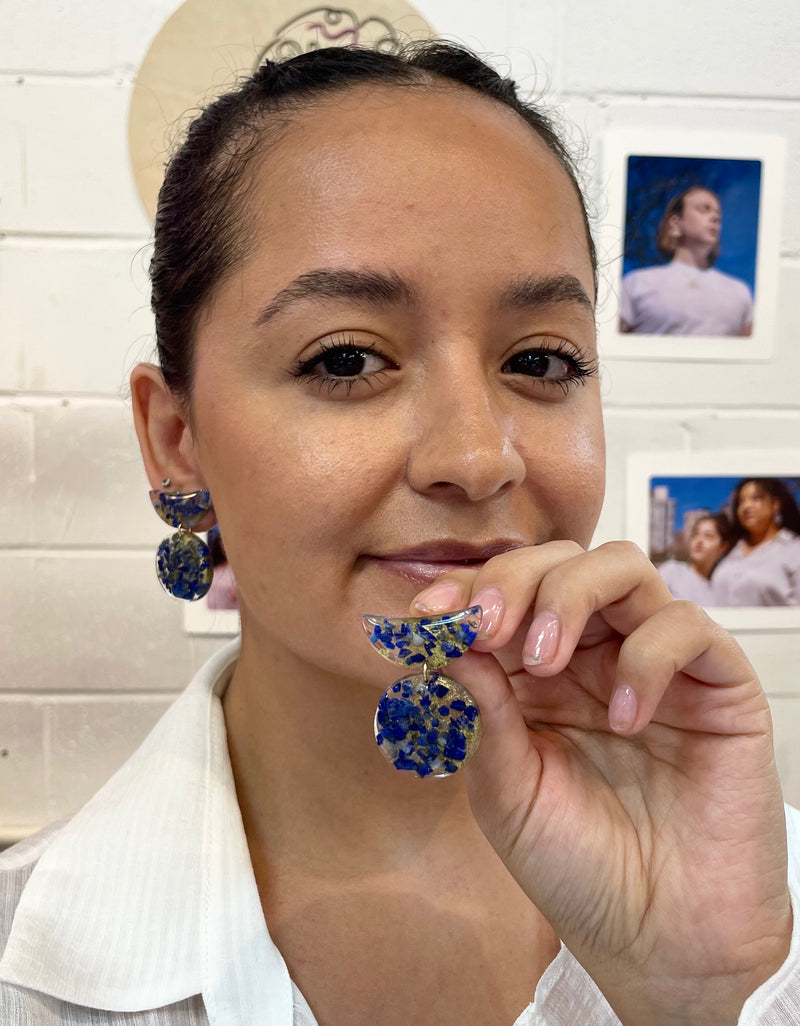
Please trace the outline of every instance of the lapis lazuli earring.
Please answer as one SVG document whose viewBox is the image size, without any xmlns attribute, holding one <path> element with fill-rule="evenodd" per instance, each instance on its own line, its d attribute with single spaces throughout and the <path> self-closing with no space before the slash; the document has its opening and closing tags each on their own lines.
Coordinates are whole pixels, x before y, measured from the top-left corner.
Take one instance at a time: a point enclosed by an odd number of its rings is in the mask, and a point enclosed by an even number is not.
<svg viewBox="0 0 800 1026">
<path fill-rule="evenodd" d="M 438 671 L 449 662 L 463 655 L 476 639 L 482 616 L 482 607 L 475 606 L 438 617 L 392 618 L 364 615 L 363 623 L 373 647 L 388 661 L 417 670 L 391 684 L 379 701 L 375 717 L 375 735 L 380 751 L 396 769 L 414 772 L 420 777 L 451 775 L 467 762 L 478 747 L 481 731 L 479 708 L 469 691 L 461 684 Z"/>
<path fill-rule="evenodd" d="M 200 490 L 189 493 L 171 492 L 157 489 L 150 491 L 151 502 L 158 515 L 169 525 L 177 528 L 177 532 L 162 541 L 156 554 L 156 570 L 158 578 L 164 589 L 172 596 L 191 601 L 200 600 L 208 591 L 214 576 L 209 547 L 191 530 L 205 518 L 212 508 L 209 491 Z"/>
</svg>

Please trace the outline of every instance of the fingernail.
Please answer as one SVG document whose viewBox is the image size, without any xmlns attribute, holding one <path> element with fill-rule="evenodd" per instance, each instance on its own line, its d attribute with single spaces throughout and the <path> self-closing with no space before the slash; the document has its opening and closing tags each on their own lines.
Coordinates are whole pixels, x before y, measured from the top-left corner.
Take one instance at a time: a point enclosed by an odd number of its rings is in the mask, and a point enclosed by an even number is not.
<svg viewBox="0 0 800 1026">
<path fill-rule="evenodd" d="M 638 702 L 636 694 L 630 686 L 620 684 L 613 692 L 609 706 L 608 715 L 610 727 L 615 731 L 622 732 L 628 731 L 634 724 L 638 711 Z"/>
<path fill-rule="evenodd" d="M 505 610 L 505 603 L 503 595 L 497 588 L 487 587 L 478 592 L 471 601 L 470 605 L 479 605 L 482 609 L 482 617 L 477 639 L 485 639 L 496 634 L 501 624 Z"/>
<path fill-rule="evenodd" d="M 460 585 L 453 581 L 436 583 L 424 591 L 414 600 L 413 607 L 425 613 L 438 613 L 452 610 L 457 608 L 461 601 L 462 590 Z"/>
<path fill-rule="evenodd" d="M 557 616 L 552 611 L 544 611 L 536 615 L 530 626 L 523 648 L 523 663 L 530 666 L 536 666 L 552 661 L 557 650 L 560 634 L 560 623 Z"/>
</svg>

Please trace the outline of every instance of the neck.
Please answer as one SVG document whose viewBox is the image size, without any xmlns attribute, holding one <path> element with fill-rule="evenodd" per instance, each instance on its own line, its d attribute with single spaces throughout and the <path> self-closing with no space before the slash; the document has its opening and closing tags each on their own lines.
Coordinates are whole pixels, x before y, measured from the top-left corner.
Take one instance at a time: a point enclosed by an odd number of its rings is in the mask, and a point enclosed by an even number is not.
<svg viewBox="0 0 800 1026">
<path fill-rule="evenodd" d="M 673 261 L 683 263 L 701 269 L 708 269 L 711 249 L 707 244 L 694 244 L 690 242 L 683 242 L 676 248 Z"/>
<path fill-rule="evenodd" d="M 690 560 L 690 564 L 697 573 L 706 579 L 710 579 L 711 574 L 714 565 L 713 562 L 700 562 L 696 560 Z"/>
<path fill-rule="evenodd" d="M 753 548 L 775 537 L 779 531 L 778 526 L 773 523 L 769 523 L 766 528 L 760 531 L 750 531 L 746 539 L 748 545 Z"/>
<path fill-rule="evenodd" d="M 384 685 L 370 686 L 325 673 L 277 644 L 243 631 L 242 653 L 223 701 L 233 773 L 250 849 L 271 860 L 302 851 L 304 860 L 318 860 L 329 872 L 338 861 L 347 872 L 369 871 L 376 865 L 401 865 L 438 845 L 468 844 L 479 831 L 470 814 L 463 780 L 458 775 L 444 780 L 418 780 L 414 774 L 398 772 L 381 757 L 373 738 L 374 711 Z M 376 679 L 382 680 L 380 659 L 376 659 Z"/>
</svg>

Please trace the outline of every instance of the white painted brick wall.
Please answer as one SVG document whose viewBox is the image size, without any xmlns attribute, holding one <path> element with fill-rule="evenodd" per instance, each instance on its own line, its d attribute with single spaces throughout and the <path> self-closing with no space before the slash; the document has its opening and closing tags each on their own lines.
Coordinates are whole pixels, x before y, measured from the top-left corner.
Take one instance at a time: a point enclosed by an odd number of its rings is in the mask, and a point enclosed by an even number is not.
<svg viewBox="0 0 800 1026">
<path fill-rule="evenodd" d="M 20 836 L 77 808 L 128 756 L 193 672 L 221 642 L 182 634 L 181 607 L 162 596 L 152 574 L 153 551 L 164 530 L 150 510 L 126 400 L 126 372 L 153 349 L 145 273 L 149 225 L 136 196 L 127 158 L 126 121 L 134 73 L 154 34 L 177 5 L 177 0 L 0 0 L 0 574 L 0 837 Z M 773 0 L 768 8 L 745 0 L 645 0 L 635 5 L 626 0 L 419 0 L 419 9 L 443 34 L 485 52 L 505 54 L 499 63 L 529 89 L 561 103 L 576 126 L 569 135 L 580 149 L 589 138 L 587 172 L 597 162 L 605 129 L 624 127 L 751 130 L 784 135 L 788 153 L 775 352 L 770 363 L 732 366 L 607 360 L 603 368 L 609 451 L 608 496 L 596 537 L 599 542 L 623 534 L 625 457 L 631 449 L 692 450 L 797 445 L 800 411 L 800 8 L 795 0 Z M 800 805 L 800 708 L 798 632 L 744 633 L 739 637 L 771 696 L 780 772 L 788 798 Z"/>
</svg>

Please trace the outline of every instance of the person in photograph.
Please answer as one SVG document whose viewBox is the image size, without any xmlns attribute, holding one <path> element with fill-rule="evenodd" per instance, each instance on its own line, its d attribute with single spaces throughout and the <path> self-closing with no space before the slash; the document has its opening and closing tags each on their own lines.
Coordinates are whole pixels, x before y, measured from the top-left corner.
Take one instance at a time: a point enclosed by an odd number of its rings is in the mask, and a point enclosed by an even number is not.
<svg viewBox="0 0 800 1026">
<path fill-rule="evenodd" d="M 82 809 L 0 856 L 0 1024 L 35 1026 L 793 1026 L 800 990 L 800 814 L 783 806 L 766 691 L 739 644 L 694 603 L 676 602 L 645 553 L 625 539 L 591 547 L 604 501 L 606 460 L 596 328 L 598 261 L 576 168 L 545 110 L 476 55 L 454 44 L 427 40 L 399 53 L 327 47 L 263 66 L 200 113 L 168 167 L 161 191 L 150 267 L 158 362 L 137 365 L 131 376 L 132 410 L 150 487 L 169 479 L 180 494 L 211 496 L 198 532 L 218 522 L 237 584 L 242 635 L 213 652 L 133 756 Z M 477 722 L 481 740 L 467 766 L 463 739 Z M 392 739 L 373 728 L 389 704 L 394 710 Z"/>
<path fill-rule="evenodd" d="M 732 526 L 726 515 L 721 513 L 709 514 L 697 518 L 692 528 L 689 541 L 689 557 L 687 562 L 674 559 L 667 560 L 658 567 L 659 572 L 675 598 L 694 602 L 706 606 L 715 604 L 711 580 L 715 567 L 730 548 L 733 540 Z"/>
<path fill-rule="evenodd" d="M 714 575 L 713 588 L 717 604 L 727 606 L 784 606 L 800 604 L 800 510 L 784 482 L 777 478 L 749 478 L 737 483 L 732 500 L 736 543 L 730 552 L 720 563 Z"/>
<path fill-rule="evenodd" d="M 753 302 L 750 290 L 744 282 L 718 270 L 713 266 L 719 254 L 722 219 L 721 202 L 716 194 L 701 186 L 692 186 L 670 199 L 661 219 L 656 239 L 658 250 L 671 261 L 664 265 L 637 269 L 625 275 L 622 282 L 620 306 L 620 330 L 625 333 L 690 336 L 749 336 L 752 330 Z"/>
</svg>

